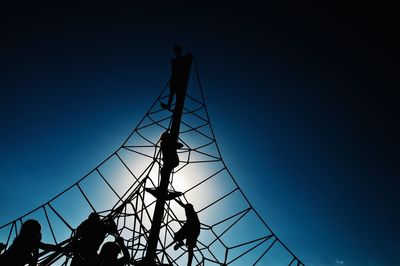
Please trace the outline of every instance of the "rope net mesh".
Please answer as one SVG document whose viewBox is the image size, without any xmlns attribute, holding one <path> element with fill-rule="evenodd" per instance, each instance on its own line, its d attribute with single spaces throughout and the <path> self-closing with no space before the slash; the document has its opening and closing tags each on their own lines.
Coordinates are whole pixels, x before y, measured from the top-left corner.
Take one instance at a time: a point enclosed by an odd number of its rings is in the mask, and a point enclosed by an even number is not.
<svg viewBox="0 0 400 266">
<path fill-rule="evenodd" d="M 90 172 L 64 191 L 37 208 L 7 224 L 0 227 L 0 241 L 9 246 L 19 230 L 23 222 L 29 219 L 37 219 L 42 227 L 42 242 L 55 244 L 62 247 L 62 252 L 41 252 L 38 265 L 70 265 L 72 253 L 68 249 L 68 243 L 78 225 L 87 218 L 91 212 L 96 211 L 103 217 L 111 215 L 117 224 L 119 235 L 123 237 L 130 253 L 132 266 L 144 257 L 156 200 L 149 190 L 154 189 L 159 185 L 162 164 L 159 139 L 162 132 L 169 128 L 172 112 L 160 107 L 160 103 L 167 101 L 169 90 L 165 87 L 135 129 L 119 148 Z M 180 200 L 184 203 L 191 203 L 198 214 L 201 224 L 201 232 L 194 252 L 193 265 L 304 265 L 271 230 L 250 203 L 223 161 L 210 122 L 196 68 L 186 98 L 179 136 L 179 140 L 184 146 L 178 150 L 180 165 L 173 170 L 169 187 L 170 192 L 181 192 Z M 157 250 L 157 259 L 159 264 L 177 265 L 187 265 L 187 250 L 185 245 L 175 251 L 172 244 L 174 235 L 181 227 L 186 219 L 184 209 L 173 200 L 169 200 L 166 205 Z"/>
</svg>

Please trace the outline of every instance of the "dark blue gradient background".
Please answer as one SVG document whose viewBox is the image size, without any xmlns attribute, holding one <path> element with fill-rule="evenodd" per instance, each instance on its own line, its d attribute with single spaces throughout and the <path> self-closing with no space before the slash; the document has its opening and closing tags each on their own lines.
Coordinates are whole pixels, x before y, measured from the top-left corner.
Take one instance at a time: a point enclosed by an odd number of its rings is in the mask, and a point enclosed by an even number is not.
<svg viewBox="0 0 400 266">
<path fill-rule="evenodd" d="M 399 99 L 397 95 L 398 63 L 394 58 L 395 42 L 394 11 L 377 4 L 331 4 L 275 2 L 196 1 L 170 1 L 163 3 L 93 3 L 65 4 L 36 1 L 36 3 L 6 3 L 1 18 L 3 26 L 0 45 L 0 124 L 0 220 L 2 224 L 43 203 L 82 176 L 115 150 L 139 121 L 168 79 L 173 44 L 181 43 L 196 56 L 214 129 L 225 160 L 252 203 L 279 237 L 308 265 L 398 265 L 400 211 L 399 206 Z"/>
</svg>

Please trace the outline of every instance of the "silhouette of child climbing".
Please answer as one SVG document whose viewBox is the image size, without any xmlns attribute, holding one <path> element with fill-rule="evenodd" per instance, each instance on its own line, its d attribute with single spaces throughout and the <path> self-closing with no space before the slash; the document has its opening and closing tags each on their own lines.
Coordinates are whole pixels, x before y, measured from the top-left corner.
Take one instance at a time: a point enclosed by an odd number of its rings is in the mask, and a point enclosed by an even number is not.
<svg viewBox="0 0 400 266">
<path fill-rule="evenodd" d="M 180 143 L 173 139 L 172 138 L 170 134 L 166 131 L 161 135 L 160 141 L 162 142 L 160 144 L 163 157 L 162 159 L 164 164 L 165 169 L 172 169 L 179 165 L 179 158 L 177 153 L 177 149 L 182 148 L 183 144 Z"/>
<path fill-rule="evenodd" d="M 102 266 L 123 266 L 129 263 L 130 256 L 127 248 L 124 243 L 124 239 L 120 237 L 117 237 L 115 242 L 107 242 L 102 246 L 101 251 L 99 255 L 100 259 L 100 261 L 99 265 Z M 122 250 L 123 256 L 124 257 L 119 258 L 117 257 Z"/>
<path fill-rule="evenodd" d="M 99 259 L 97 252 L 105 238 L 107 234 L 117 234 L 117 227 L 111 217 L 107 217 L 103 222 L 97 213 L 94 212 L 89 215 L 88 219 L 84 221 L 80 224 L 76 230 L 76 234 L 72 246 L 73 254 L 73 258 L 71 262 L 71 266 L 85 266 L 98 265 Z"/>
<path fill-rule="evenodd" d="M 174 48 L 174 52 L 176 55 L 176 57 L 171 59 L 171 77 L 169 81 L 170 94 L 169 95 L 168 102 L 167 104 L 161 103 L 162 107 L 170 110 L 171 105 L 174 97 L 176 94 L 178 98 L 178 96 L 184 89 L 186 80 L 185 79 L 185 68 L 186 66 L 185 61 L 185 57 L 182 56 L 182 47 L 179 45 L 175 45 Z"/>
<path fill-rule="evenodd" d="M 200 222 L 196 212 L 195 211 L 192 204 L 184 204 L 178 200 L 175 200 L 185 209 L 186 221 L 180 230 L 176 233 L 174 237 L 174 241 L 177 242 L 174 248 L 176 250 L 185 244 L 183 242 L 186 238 L 186 245 L 188 249 L 188 266 L 191 266 L 192 261 L 193 257 L 193 251 L 196 246 L 197 240 L 200 233 Z"/>
<path fill-rule="evenodd" d="M 24 222 L 18 235 L 14 240 L 10 247 L 1 255 L 0 261 L 0 265 L 24 266 L 27 264 L 31 266 L 37 265 L 39 250 L 40 249 L 47 251 L 54 251 L 58 249 L 55 245 L 47 244 L 41 242 L 42 235 L 41 234 L 41 227 L 38 221 L 31 219 Z"/>
</svg>

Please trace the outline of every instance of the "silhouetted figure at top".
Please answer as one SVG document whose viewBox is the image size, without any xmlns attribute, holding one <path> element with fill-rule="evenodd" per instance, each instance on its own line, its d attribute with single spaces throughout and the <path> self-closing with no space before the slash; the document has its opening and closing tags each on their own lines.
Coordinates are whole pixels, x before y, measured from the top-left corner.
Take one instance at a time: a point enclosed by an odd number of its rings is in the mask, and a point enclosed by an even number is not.
<svg viewBox="0 0 400 266">
<path fill-rule="evenodd" d="M 170 134 L 166 130 L 161 136 L 160 140 L 160 144 L 163 157 L 162 159 L 164 164 L 164 168 L 170 170 L 174 168 L 179 165 L 179 158 L 177 153 L 177 149 L 182 148 L 183 144 L 180 143 L 173 139 Z"/>
<path fill-rule="evenodd" d="M 18 235 L 14 240 L 10 247 L 1 255 L 0 261 L 1 265 L 19 266 L 23 266 L 27 264 L 31 266 L 36 266 L 38 261 L 39 249 L 42 249 L 46 251 L 54 251 L 58 249 L 55 245 L 47 244 L 41 242 L 42 235 L 41 234 L 41 227 L 38 221 L 31 219 L 24 222 Z"/>
<path fill-rule="evenodd" d="M 107 242 L 102 246 L 101 251 L 99 255 L 100 261 L 99 265 L 102 266 L 123 266 L 129 263 L 130 256 L 127 247 L 125 246 L 123 238 L 119 237 L 117 237 L 115 242 Z M 122 250 L 123 256 L 124 257 L 119 258 L 117 257 Z"/>
<path fill-rule="evenodd" d="M 88 219 L 84 221 L 80 224 L 76 230 L 76 234 L 72 246 L 74 256 L 71 262 L 71 266 L 84 266 L 95 265 L 99 263 L 99 258 L 97 252 L 99 249 L 107 234 L 117 234 L 117 227 L 111 217 L 107 217 L 103 222 L 100 217 L 97 213 L 94 212 L 89 215 Z"/>
<path fill-rule="evenodd" d="M 181 94 L 184 89 L 186 85 L 185 68 L 187 67 L 185 57 L 182 56 L 182 48 L 180 45 L 176 45 L 175 47 L 174 45 L 174 52 L 176 55 L 176 57 L 171 59 L 171 77 L 169 81 L 170 95 L 169 93 L 168 103 L 166 104 L 162 103 L 161 105 L 162 107 L 170 110 L 171 105 L 174 97 L 176 95 L 177 97 Z"/>
<path fill-rule="evenodd" d="M 193 257 L 193 251 L 196 246 L 197 240 L 200 233 L 200 222 L 196 212 L 195 211 L 192 204 L 184 204 L 178 200 L 176 201 L 185 209 L 186 221 L 180 230 L 175 234 L 174 239 L 177 243 L 174 247 L 175 251 L 176 250 L 185 244 L 183 242 L 186 238 L 186 245 L 188 249 L 188 266 L 191 266 L 192 261 Z"/>
</svg>

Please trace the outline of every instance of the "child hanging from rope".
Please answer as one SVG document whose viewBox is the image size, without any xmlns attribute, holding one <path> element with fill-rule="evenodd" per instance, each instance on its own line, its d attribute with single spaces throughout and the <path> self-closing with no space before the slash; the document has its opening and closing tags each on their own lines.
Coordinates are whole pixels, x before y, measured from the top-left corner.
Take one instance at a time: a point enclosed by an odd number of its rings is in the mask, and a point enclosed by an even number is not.
<svg viewBox="0 0 400 266">
<path fill-rule="evenodd" d="M 179 199 L 175 201 L 185 209 L 186 221 L 182 227 L 179 231 L 175 233 L 174 242 L 178 242 L 174 247 L 174 251 L 184 245 L 183 240 L 187 239 L 186 240 L 186 245 L 188 249 L 188 266 L 191 266 L 193 258 L 193 251 L 196 246 L 197 240 L 200 233 L 200 222 L 197 213 L 196 213 L 192 204 L 183 204 Z"/>
<path fill-rule="evenodd" d="M 73 258 L 71 262 L 71 266 L 87 266 L 98 265 L 99 259 L 97 252 L 105 238 L 108 233 L 113 235 L 117 234 L 117 227 L 111 217 L 107 217 L 103 222 L 98 213 L 93 212 L 89 215 L 88 219 L 84 221 L 78 226 L 72 247 L 73 251 Z"/>
</svg>

